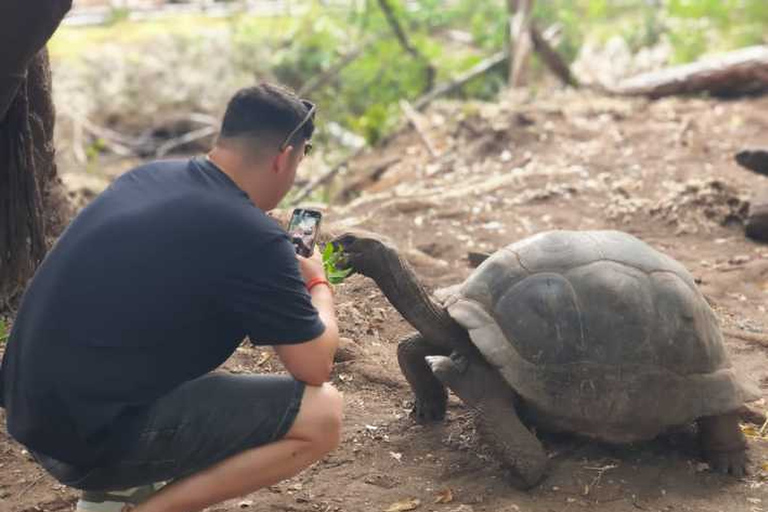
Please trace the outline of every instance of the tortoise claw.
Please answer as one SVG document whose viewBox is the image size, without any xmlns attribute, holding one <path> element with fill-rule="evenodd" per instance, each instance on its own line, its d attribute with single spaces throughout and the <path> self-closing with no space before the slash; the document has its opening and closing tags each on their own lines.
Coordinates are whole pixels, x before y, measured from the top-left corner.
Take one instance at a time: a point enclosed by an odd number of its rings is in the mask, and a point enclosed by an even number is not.
<svg viewBox="0 0 768 512">
<path fill-rule="evenodd" d="M 709 454 L 708 458 L 708 462 L 712 471 L 722 474 L 729 475 L 739 478 L 744 477 L 747 473 L 747 466 L 748 458 L 745 450 L 728 452 L 718 452 Z"/>
</svg>

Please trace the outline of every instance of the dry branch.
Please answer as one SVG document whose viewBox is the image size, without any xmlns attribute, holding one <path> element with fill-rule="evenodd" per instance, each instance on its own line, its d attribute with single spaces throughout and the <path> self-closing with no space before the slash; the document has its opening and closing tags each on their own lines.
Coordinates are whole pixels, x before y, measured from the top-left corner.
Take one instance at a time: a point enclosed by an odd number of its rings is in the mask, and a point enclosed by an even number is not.
<svg viewBox="0 0 768 512">
<path fill-rule="evenodd" d="M 430 154 L 431 158 L 437 158 L 438 154 L 429 136 L 421 125 L 419 115 L 407 100 L 401 99 L 400 102 L 400 107 L 406 117 L 417 133 L 420 139 Z"/>
<path fill-rule="evenodd" d="M 731 329 L 723 329 L 723 334 L 727 337 L 734 338 L 768 347 L 768 335 L 761 333 L 754 333 L 746 331 L 737 330 Z"/>
<path fill-rule="evenodd" d="M 768 91 L 768 45 L 750 47 L 708 58 L 689 64 L 677 66 L 654 72 L 646 73 L 624 80 L 614 87 L 606 88 L 608 92 L 621 95 L 646 96 L 653 98 L 680 94 L 707 93 L 714 95 L 740 95 Z"/>
<path fill-rule="evenodd" d="M 215 126 L 207 126 L 202 128 L 189 132 L 184 135 L 167 141 L 158 147 L 155 153 L 158 158 L 163 157 L 171 151 L 177 148 L 198 140 L 217 134 L 218 130 Z"/>
<path fill-rule="evenodd" d="M 578 87 L 578 82 L 572 74 L 569 67 L 562 58 L 542 34 L 533 22 L 530 28 L 530 33 L 534 49 L 553 74 L 565 84 L 574 87 Z"/>
<path fill-rule="evenodd" d="M 311 181 L 297 193 L 296 197 L 291 202 L 291 206 L 295 206 L 299 204 L 303 201 L 316 189 L 329 181 L 343 169 L 346 168 L 350 161 L 351 161 L 363 153 L 367 148 L 367 146 L 363 146 L 349 156 L 344 159 L 324 174 Z"/>
<path fill-rule="evenodd" d="M 364 52 L 368 50 L 375 41 L 373 38 L 365 41 L 357 48 L 348 53 L 323 73 L 307 81 L 298 91 L 298 96 L 307 96 L 316 90 L 321 88 L 336 77 L 348 66 L 361 56 Z"/>
<path fill-rule="evenodd" d="M 436 86 L 433 90 L 417 99 L 413 104 L 415 110 L 422 110 L 433 101 L 437 98 L 453 91 L 461 87 L 474 78 L 478 76 L 482 75 L 495 68 L 507 60 L 507 54 L 505 51 L 494 54 L 480 62 L 469 70 L 454 77 L 448 82 Z"/>
</svg>

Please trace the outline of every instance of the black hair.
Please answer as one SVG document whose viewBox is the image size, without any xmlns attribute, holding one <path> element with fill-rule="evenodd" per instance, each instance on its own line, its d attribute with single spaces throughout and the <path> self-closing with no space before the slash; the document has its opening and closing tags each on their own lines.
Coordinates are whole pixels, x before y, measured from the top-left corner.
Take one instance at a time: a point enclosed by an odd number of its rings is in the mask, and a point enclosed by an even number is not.
<svg viewBox="0 0 768 512">
<path fill-rule="evenodd" d="M 220 134 L 220 138 L 230 138 L 246 136 L 260 138 L 268 138 L 270 143 L 279 145 L 288 135 L 307 115 L 309 109 L 292 91 L 276 85 L 267 83 L 261 83 L 257 85 L 241 89 L 229 101 L 222 123 Z M 295 146 L 306 140 L 311 139 L 314 129 L 314 123 L 311 118 L 288 143 Z"/>
</svg>

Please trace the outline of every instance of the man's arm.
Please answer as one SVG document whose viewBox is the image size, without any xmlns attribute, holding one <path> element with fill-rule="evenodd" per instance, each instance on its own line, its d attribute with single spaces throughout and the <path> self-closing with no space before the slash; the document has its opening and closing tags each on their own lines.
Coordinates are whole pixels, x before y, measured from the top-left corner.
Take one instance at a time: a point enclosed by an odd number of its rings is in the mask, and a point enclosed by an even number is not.
<svg viewBox="0 0 768 512">
<path fill-rule="evenodd" d="M 287 370 L 293 377 L 310 385 L 319 386 L 328 381 L 332 370 L 334 356 L 339 343 L 339 333 L 335 314 L 333 296 L 330 287 L 325 284 L 316 284 L 310 291 L 313 306 L 317 309 L 321 320 L 325 326 L 325 330 L 319 337 L 304 343 L 292 345 L 281 345 L 273 347 Z M 313 256 L 309 258 L 298 257 L 303 277 L 307 283 L 313 279 L 325 277 L 320 254 L 316 249 Z"/>
</svg>

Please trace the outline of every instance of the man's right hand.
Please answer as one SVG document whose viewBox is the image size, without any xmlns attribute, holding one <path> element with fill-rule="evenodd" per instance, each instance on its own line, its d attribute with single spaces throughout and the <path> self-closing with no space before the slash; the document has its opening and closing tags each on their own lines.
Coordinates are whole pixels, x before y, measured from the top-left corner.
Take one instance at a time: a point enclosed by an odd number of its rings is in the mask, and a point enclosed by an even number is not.
<svg viewBox="0 0 768 512">
<path fill-rule="evenodd" d="M 315 278 L 325 278 L 325 273 L 321 254 L 316 246 L 313 253 L 308 259 L 302 256 L 297 254 L 297 258 L 299 262 L 301 272 L 305 283 L 309 283 L 309 281 Z"/>
</svg>

